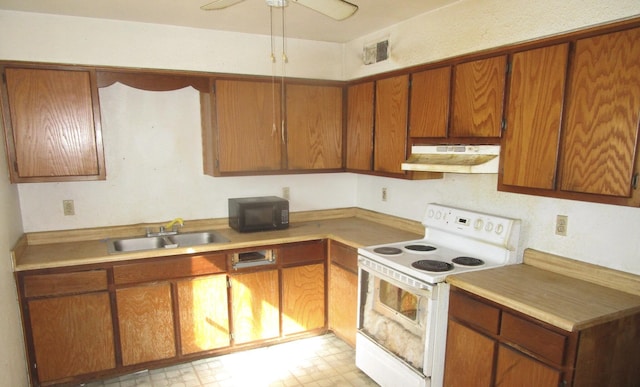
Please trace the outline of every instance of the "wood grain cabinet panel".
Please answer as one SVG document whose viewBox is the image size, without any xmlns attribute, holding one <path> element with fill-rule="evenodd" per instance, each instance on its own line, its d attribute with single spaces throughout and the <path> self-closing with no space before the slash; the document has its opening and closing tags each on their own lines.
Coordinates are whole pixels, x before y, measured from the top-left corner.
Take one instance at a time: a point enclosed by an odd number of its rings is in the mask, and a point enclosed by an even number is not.
<svg viewBox="0 0 640 387">
<path fill-rule="evenodd" d="M 332 264 L 329 270 L 329 288 L 328 301 L 329 309 L 328 313 L 329 323 L 329 329 L 333 331 L 336 335 L 355 348 L 355 343 L 357 327 L 357 301 L 358 279 L 357 273 L 349 271 L 338 265 Z"/>
<path fill-rule="evenodd" d="M 98 97 L 94 70 L 73 70 L 34 68 L 18 68 L 8 67 L 3 69 L 6 80 L 6 88 L 3 92 L 4 123 L 7 140 L 8 155 L 12 164 L 10 168 L 12 182 L 70 181 L 75 180 L 96 180 L 105 178 L 104 159 L 100 125 Z"/>
<path fill-rule="evenodd" d="M 227 274 L 222 274 L 199 278 L 186 280 L 177 282 L 180 329 L 181 351 L 184 355 L 229 346 L 230 338 L 227 293 Z"/>
<path fill-rule="evenodd" d="M 374 82 L 367 82 L 350 86 L 347 88 L 347 113 L 346 168 L 352 170 L 357 170 L 370 171 L 373 167 L 373 140 L 374 118 Z"/>
<path fill-rule="evenodd" d="M 640 43 L 640 28 L 628 30 L 577 40 L 569 83 L 565 131 L 562 146 L 560 190 L 565 191 L 623 197 L 631 197 L 633 175 L 638 172 L 634 162 L 637 158 L 638 135 L 640 118 Z"/>
<path fill-rule="evenodd" d="M 131 365 L 174 357 L 176 353 L 173 310 L 172 305 L 171 287 L 170 283 L 158 283 L 149 285 L 126 288 L 116 290 L 121 349 L 123 365 Z"/>
<path fill-rule="evenodd" d="M 495 386 L 541 387 L 556 387 L 562 385 L 561 380 L 562 373 L 556 369 L 549 367 L 514 350 L 500 344 L 498 352 Z"/>
<path fill-rule="evenodd" d="M 28 302 L 30 324 L 35 356 L 37 377 L 40 383 L 59 380 L 69 377 L 112 369 L 116 366 L 115 359 L 114 336 L 109 294 L 104 292 L 33 300 Z"/>
<path fill-rule="evenodd" d="M 235 345 L 265 339 L 274 338 L 280 336 L 280 305 L 278 271 L 273 270 L 250 273 L 231 275 L 231 295 L 233 336 Z"/>
<path fill-rule="evenodd" d="M 343 116 L 342 87 L 334 86 L 289 84 L 286 88 L 286 122 L 287 156 L 288 170 L 294 170 L 342 169 L 343 165 Z"/>
<path fill-rule="evenodd" d="M 500 137 L 501 133 L 504 94 L 505 90 L 506 70 L 506 54 L 490 58 L 477 60 L 456 65 L 454 69 L 453 102 L 453 110 L 449 137 Z"/>
<path fill-rule="evenodd" d="M 445 358 L 444 385 L 451 387 L 465 387 L 472 386 L 477 387 L 492 386 L 492 378 L 493 366 L 492 362 L 496 349 L 496 341 L 452 320 L 449 320 Z"/>
<path fill-rule="evenodd" d="M 24 277 L 24 296 L 29 297 L 52 296 L 79 293 L 83 293 L 108 289 L 106 270 L 91 270 L 71 273 L 45 274 L 40 274 L 28 275 Z"/>
<path fill-rule="evenodd" d="M 382 79 L 376 82 L 375 119 L 374 158 L 374 171 L 405 175 L 401 168 L 401 163 L 405 161 L 407 156 L 408 130 L 408 115 L 409 75 L 400 75 L 395 77 Z"/>
<path fill-rule="evenodd" d="M 501 159 L 502 165 L 500 176 L 501 183 L 506 185 L 547 189 L 555 188 L 560 133 L 569 45 L 561 44 L 522 52 L 515 53 L 512 59 L 506 119 L 506 129 L 504 134 Z"/>
<path fill-rule="evenodd" d="M 282 160 L 281 96 L 281 88 L 279 84 L 274 85 L 270 82 L 226 80 L 215 81 L 217 129 L 218 141 L 217 145 L 218 167 L 220 173 L 256 171 L 270 171 L 283 169 Z"/>
<path fill-rule="evenodd" d="M 450 107 L 451 71 L 451 66 L 450 66 L 418 72 L 411 75 L 411 96 L 409 130 L 411 138 L 443 138 L 447 137 Z"/>
<path fill-rule="evenodd" d="M 282 292 L 283 296 L 282 305 L 282 315 L 283 335 L 288 335 L 325 327 L 325 264 L 315 264 L 285 268 L 282 271 Z"/>
</svg>

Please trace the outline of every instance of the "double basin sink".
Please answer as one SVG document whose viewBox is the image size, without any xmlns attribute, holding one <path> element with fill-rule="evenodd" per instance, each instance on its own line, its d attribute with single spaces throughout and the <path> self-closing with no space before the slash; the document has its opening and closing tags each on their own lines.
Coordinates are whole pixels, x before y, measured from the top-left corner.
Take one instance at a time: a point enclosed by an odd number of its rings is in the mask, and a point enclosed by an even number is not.
<svg viewBox="0 0 640 387">
<path fill-rule="evenodd" d="M 111 254 L 137 251 L 185 247 L 189 247 L 194 246 L 229 242 L 229 239 L 215 231 L 205 231 L 201 232 L 179 233 L 169 235 L 112 239 L 107 239 L 107 250 Z"/>
</svg>

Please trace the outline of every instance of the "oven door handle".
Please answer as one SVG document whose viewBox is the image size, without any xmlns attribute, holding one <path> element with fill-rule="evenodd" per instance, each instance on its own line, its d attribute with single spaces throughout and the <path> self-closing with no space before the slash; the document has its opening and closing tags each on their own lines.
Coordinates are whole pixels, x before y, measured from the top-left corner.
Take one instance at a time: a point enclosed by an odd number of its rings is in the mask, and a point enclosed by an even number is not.
<svg viewBox="0 0 640 387">
<path fill-rule="evenodd" d="M 435 287 L 432 285 L 419 280 L 398 271 L 365 258 L 360 257 L 358 267 L 362 270 L 370 273 L 391 283 L 393 283 L 408 290 L 418 290 L 421 294 L 423 296 L 430 298 L 435 295 L 433 291 Z M 377 266 L 386 268 L 387 273 L 377 269 Z M 399 276 L 395 278 L 394 273 Z"/>
</svg>

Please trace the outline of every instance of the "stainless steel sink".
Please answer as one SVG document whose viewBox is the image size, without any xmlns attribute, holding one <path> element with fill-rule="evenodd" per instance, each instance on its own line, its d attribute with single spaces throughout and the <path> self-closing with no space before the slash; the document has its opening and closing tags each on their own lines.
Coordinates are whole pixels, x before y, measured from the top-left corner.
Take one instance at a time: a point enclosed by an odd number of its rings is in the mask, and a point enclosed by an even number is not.
<svg viewBox="0 0 640 387">
<path fill-rule="evenodd" d="M 180 233 L 177 234 L 164 236 L 142 237 L 111 239 L 106 240 L 109 254 L 137 251 L 184 247 L 229 242 L 229 239 L 215 231 L 206 231 L 202 232 Z"/>
</svg>

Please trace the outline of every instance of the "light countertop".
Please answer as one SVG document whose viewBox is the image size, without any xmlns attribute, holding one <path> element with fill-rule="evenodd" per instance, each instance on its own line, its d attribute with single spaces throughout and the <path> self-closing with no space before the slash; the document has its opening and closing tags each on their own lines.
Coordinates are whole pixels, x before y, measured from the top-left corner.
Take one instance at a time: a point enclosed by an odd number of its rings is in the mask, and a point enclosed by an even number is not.
<svg viewBox="0 0 640 387">
<path fill-rule="evenodd" d="M 448 277 L 447 282 L 455 286 L 560 328 L 567 331 L 575 331 L 640 312 L 640 294 L 634 294 L 634 290 L 640 292 L 640 277 L 600 267 L 603 276 L 599 284 L 584 279 L 594 270 L 591 265 L 532 250 L 526 250 L 523 264 L 511 265 L 493 269 L 464 273 Z M 559 273 L 538 267 L 543 257 L 547 265 L 552 259 L 558 262 L 558 267 L 571 266 L 567 271 Z M 566 274 L 579 273 L 581 268 L 585 269 L 585 273 L 572 276 Z M 610 286 L 603 286 L 608 282 Z"/>
</svg>

